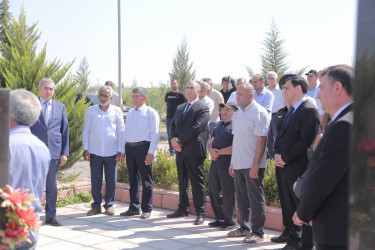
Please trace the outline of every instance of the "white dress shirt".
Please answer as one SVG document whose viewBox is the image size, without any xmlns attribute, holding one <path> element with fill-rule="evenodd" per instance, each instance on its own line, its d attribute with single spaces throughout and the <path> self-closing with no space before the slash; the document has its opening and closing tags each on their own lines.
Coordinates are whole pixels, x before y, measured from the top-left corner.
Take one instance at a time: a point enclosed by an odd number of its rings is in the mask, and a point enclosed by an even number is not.
<svg viewBox="0 0 375 250">
<path fill-rule="evenodd" d="M 254 101 L 243 110 L 242 108 L 238 109 L 235 114 L 232 122 L 233 144 L 232 156 L 231 160 L 231 164 L 235 170 L 242 169 L 249 169 L 252 167 L 255 155 L 257 141 L 259 136 L 267 136 L 269 128 L 270 121 L 270 117 L 266 109 Z M 266 168 L 267 163 L 266 160 L 266 151 L 263 155 L 258 168 Z"/>
<path fill-rule="evenodd" d="M 156 110 L 144 104 L 137 109 L 133 108 L 128 112 L 126 120 L 125 135 L 125 142 L 134 142 L 149 141 L 150 143 L 148 153 L 153 155 L 158 145 L 160 132 L 159 131 L 159 126 L 160 120 L 159 115 Z"/>
<path fill-rule="evenodd" d="M 105 112 L 101 109 L 99 105 L 95 105 L 88 108 L 85 115 L 84 120 L 84 127 L 82 133 L 83 150 L 89 150 L 89 153 L 97 155 L 103 157 L 113 156 L 118 152 L 125 153 L 124 128 L 124 122 L 122 112 L 120 108 L 116 106 L 110 104 L 108 108 Z"/>
<path fill-rule="evenodd" d="M 282 91 L 277 83 L 276 86 L 272 91 L 269 87 L 270 86 L 265 87 L 274 95 L 274 102 L 272 108 L 272 113 L 276 113 L 279 110 L 285 106 L 285 103 L 282 97 Z"/>
<path fill-rule="evenodd" d="M 200 101 L 204 103 L 209 109 L 210 115 L 211 115 L 214 108 L 214 102 L 211 98 L 206 95 L 203 99 L 200 99 Z"/>
<path fill-rule="evenodd" d="M 232 102 L 236 104 L 237 106 L 237 101 L 236 96 L 237 98 L 236 90 L 234 93 L 233 91 L 228 99 L 227 103 Z"/>
</svg>

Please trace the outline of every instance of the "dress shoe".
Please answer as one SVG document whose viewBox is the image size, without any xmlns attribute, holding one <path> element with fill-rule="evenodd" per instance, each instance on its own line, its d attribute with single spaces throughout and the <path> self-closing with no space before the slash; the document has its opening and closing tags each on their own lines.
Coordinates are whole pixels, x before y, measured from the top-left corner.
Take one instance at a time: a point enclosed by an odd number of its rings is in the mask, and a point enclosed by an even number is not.
<svg viewBox="0 0 375 250">
<path fill-rule="evenodd" d="M 101 213 L 101 207 L 93 207 L 95 208 L 91 208 L 87 213 L 87 216 L 91 216 Z"/>
<path fill-rule="evenodd" d="M 182 217 L 186 217 L 188 216 L 188 212 L 187 211 L 179 210 L 179 209 L 174 212 L 169 214 L 167 214 L 168 219 L 169 218 L 175 218 Z"/>
<path fill-rule="evenodd" d="M 113 207 L 108 207 L 106 208 L 105 209 L 105 214 L 111 216 L 113 216 L 115 212 Z"/>
<path fill-rule="evenodd" d="M 125 211 L 127 212 L 120 213 L 120 216 L 131 216 L 140 215 L 140 211 L 139 210 L 135 211 L 133 211 L 129 209 L 130 210 Z"/>
<path fill-rule="evenodd" d="M 297 248 L 289 244 L 285 245 L 282 249 L 281 247 L 281 250 L 298 250 L 301 248 Z"/>
<path fill-rule="evenodd" d="M 52 218 L 46 218 L 45 223 L 46 224 L 48 224 L 52 226 L 61 226 L 60 222 L 56 220 L 56 218 L 54 217 Z"/>
<path fill-rule="evenodd" d="M 150 217 L 151 216 L 151 212 L 144 212 L 142 213 L 140 218 L 142 219 L 146 219 Z"/>
<path fill-rule="evenodd" d="M 220 220 L 216 220 L 207 224 L 209 225 L 207 226 L 212 227 L 218 227 L 222 226 L 223 222 L 219 221 Z"/>
<path fill-rule="evenodd" d="M 193 224 L 196 225 L 200 225 L 204 223 L 204 215 L 202 214 L 198 214 L 196 219 Z"/>
<path fill-rule="evenodd" d="M 276 237 L 272 237 L 270 240 L 275 243 L 280 243 L 287 242 L 289 237 L 288 236 L 288 232 L 285 230 L 284 230 L 281 235 L 280 235 Z"/>
</svg>

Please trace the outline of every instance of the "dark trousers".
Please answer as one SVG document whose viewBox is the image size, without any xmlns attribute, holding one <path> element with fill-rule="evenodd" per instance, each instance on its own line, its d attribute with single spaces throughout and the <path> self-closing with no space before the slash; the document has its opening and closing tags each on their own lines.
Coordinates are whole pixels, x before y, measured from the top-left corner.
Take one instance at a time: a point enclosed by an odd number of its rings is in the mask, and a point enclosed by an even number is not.
<svg viewBox="0 0 375 250">
<path fill-rule="evenodd" d="M 276 113 L 272 113 L 271 121 L 270 122 L 270 126 L 267 138 L 267 148 L 269 156 L 269 158 L 273 159 L 274 157 L 275 152 L 274 151 L 274 145 L 277 135 L 277 129 L 276 122 L 277 118 Z"/>
<path fill-rule="evenodd" d="M 168 118 L 166 118 L 166 124 L 168 137 L 169 149 L 170 153 L 175 153 L 175 150 L 172 145 L 169 138 L 170 136 L 170 127 L 169 129 L 172 119 Z"/>
<path fill-rule="evenodd" d="M 192 189 L 193 199 L 194 206 L 197 214 L 205 214 L 206 192 L 204 181 L 203 172 L 203 165 L 205 158 L 203 157 L 189 158 L 181 156 L 181 153 L 177 152 L 176 157 L 176 161 L 178 177 L 179 189 L 179 209 L 183 211 L 187 210 L 189 206 L 188 191 L 188 180 L 190 179 Z"/>
<path fill-rule="evenodd" d="M 152 212 L 153 192 L 152 165 L 145 165 L 145 159 L 149 149 L 149 143 L 141 145 L 135 146 L 125 145 L 126 157 L 126 161 L 129 175 L 130 195 L 130 201 L 129 210 L 135 211 L 139 211 L 140 209 L 144 212 Z M 140 204 L 140 177 L 142 180 L 142 204 Z"/>
<path fill-rule="evenodd" d="M 51 159 L 47 176 L 46 181 L 46 205 L 45 210 L 46 218 L 54 218 L 56 215 L 56 211 L 57 191 L 57 183 L 58 173 L 59 169 L 60 159 Z"/>
<path fill-rule="evenodd" d="M 235 185 L 236 199 L 240 215 L 240 224 L 241 228 L 260 234 L 264 235 L 263 231 L 266 217 L 266 208 L 264 192 L 263 188 L 264 182 L 264 175 L 265 169 L 260 167 L 258 174 L 259 178 L 255 179 L 250 178 L 249 173 L 250 169 L 243 169 L 235 170 L 235 177 L 234 181 Z"/>
<path fill-rule="evenodd" d="M 211 165 L 209 172 L 210 199 L 212 208 L 214 213 L 217 220 L 223 221 L 230 224 L 234 224 L 236 221 L 235 193 L 234 184 L 234 179 L 229 174 L 228 169 L 214 167 Z"/>
<path fill-rule="evenodd" d="M 93 208 L 101 206 L 102 200 L 102 195 L 103 169 L 104 169 L 106 188 L 105 199 L 105 203 L 103 207 L 106 208 L 113 206 L 115 199 L 115 194 L 117 178 L 117 170 L 116 155 L 106 157 L 102 157 L 94 154 L 90 154 L 91 183 L 93 200 L 94 200 L 91 206 Z"/>
<path fill-rule="evenodd" d="M 288 231 L 289 235 L 288 244 L 298 247 L 300 243 L 304 248 L 309 249 L 313 247 L 312 232 L 312 227 L 305 225 L 302 226 L 302 235 L 300 239 L 297 233 L 297 228 L 294 223 L 292 219 L 295 212 L 298 204 L 298 200 L 294 193 L 293 189 L 293 185 L 296 179 L 290 178 L 281 170 L 281 185 L 285 207 L 286 209 L 282 208 L 283 218 L 285 217 L 284 225 Z"/>
</svg>

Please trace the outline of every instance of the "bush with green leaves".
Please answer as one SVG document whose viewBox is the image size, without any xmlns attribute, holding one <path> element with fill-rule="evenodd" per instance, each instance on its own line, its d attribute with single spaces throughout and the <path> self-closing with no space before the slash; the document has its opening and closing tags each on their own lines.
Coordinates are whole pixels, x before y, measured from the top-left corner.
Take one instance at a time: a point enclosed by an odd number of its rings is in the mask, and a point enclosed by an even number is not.
<svg viewBox="0 0 375 250">
<path fill-rule="evenodd" d="M 178 190 L 177 169 L 174 158 L 171 158 L 168 150 L 162 150 L 158 149 L 157 152 L 156 157 L 156 161 L 154 161 L 153 166 L 152 173 L 153 171 L 153 178 L 154 184 L 155 186 L 163 189 L 172 190 Z"/>
<path fill-rule="evenodd" d="M 84 203 L 90 202 L 92 199 L 92 195 L 86 192 L 83 191 L 79 192 L 80 193 L 70 195 L 66 197 L 58 199 L 56 203 L 56 207 L 63 207 L 71 204 Z"/>
<path fill-rule="evenodd" d="M 275 165 L 274 161 L 268 159 L 267 162 L 267 168 L 265 169 L 264 182 L 264 192 L 266 199 L 266 204 L 270 206 L 276 207 L 280 207 L 280 202 L 278 193 L 278 189 L 276 180 Z"/>
</svg>

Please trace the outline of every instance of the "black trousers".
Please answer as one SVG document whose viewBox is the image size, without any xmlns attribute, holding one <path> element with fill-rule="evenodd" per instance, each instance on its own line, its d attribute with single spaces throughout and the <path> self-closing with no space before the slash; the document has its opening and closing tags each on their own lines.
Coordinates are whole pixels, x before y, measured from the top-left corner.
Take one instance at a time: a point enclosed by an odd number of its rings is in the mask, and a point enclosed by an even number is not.
<svg viewBox="0 0 375 250">
<path fill-rule="evenodd" d="M 230 224 L 235 224 L 236 220 L 235 193 L 234 178 L 230 176 L 227 168 L 221 168 L 215 167 L 211 165 L 209 172 L 210 199 L 212 208 L 215 215 L 216 220 L 223 221 Z"/>
<path fill-rule="evenodd" d="M 298 204 L 298 200 L 294 193 L 293 189 L 293 185 L 296 180 L 295 178 L 291 178 L 286 175 L 283 169 L 281 171 L 281 185 L 285 208 L 286 209 L 282 208 L 283 218 L 285 218 L 284 225 L 288 231 L 289 235 L 288 244 L 298 247 L 301 243 L 304 248 L 309 249 L 313 247 L 312 230 L 311 226 L 303 225 L 302 228 L 302 234 L 301 239 L 297 233 L 297 228 L 294 223 L 292 219 L 295 212 Z"/>
<path fill-rule="evenodd" d="M 349 248 L 346 246 L 342 246 L 330 245 L 320 244 L 316 242 L 315 243 L 315 249 L 318 250 L 346 250 Z"/>
<path fill-rule="evenodd" d="M 125 145 L 126 157 L 126 161 L 129 175 L 130 195 L 130 204 L 129 209 L 133 211 L 139 211 L 140 209 L 144 212 L 152 212 L 153 190 L 152 168 L 152 164 L 146 166 L 144 162 L 149 149 L 149 144 L 143 144 L 145 145 L 133 146 Z M 142 203 L 140 206 L 139 194 L 140 196 L 140 176 L 142 179 Z"/>
<path fill-rule="evenodd" d="M 193 158 L 183 157 L 181 153 L 177 152 L 176 157 L 176 161 L 178 177 L 179 187 L 179 209 L 185 211 L 189 208 L 188 189 L 188 182 L 190 178 L 192 190 L 194 206 L 197 214 L 205 214 L 206 192 L 204 181 L 203 172 L 203 165 L 205 158 L 203 157 L 197 157 Z"/>
</svg>

